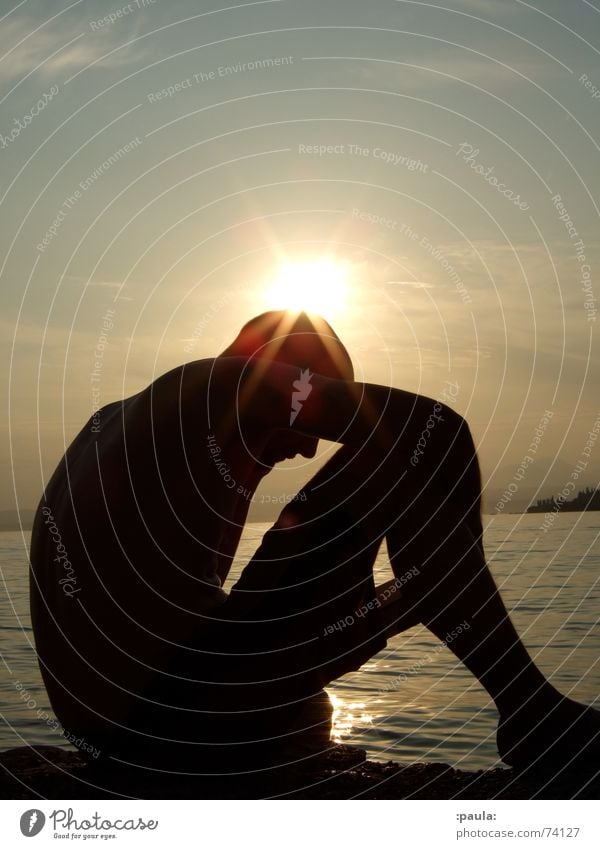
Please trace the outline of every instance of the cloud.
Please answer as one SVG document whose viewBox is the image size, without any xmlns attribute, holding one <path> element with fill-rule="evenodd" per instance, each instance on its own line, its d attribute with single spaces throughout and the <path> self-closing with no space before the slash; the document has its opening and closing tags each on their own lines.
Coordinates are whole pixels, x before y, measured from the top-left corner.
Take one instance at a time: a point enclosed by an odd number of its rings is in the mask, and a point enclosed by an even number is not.
<svg viewBox="0 0 600 849">
<path fill-rule="evenodd" d="M 122 301 L 133 302 L 134 298 L 124 293 L 132 290 L 125 285 L 122 280 L 110 280 L 92 279 L 86 276 L 76 275 L 65 275 L 64 280 L 66 283 L 71 281 L 82 287 L 87 291 L 96 289 L 100 290 L 99 294 L 104 294 L 102 290 L 111 290 L 115 292 L 115 296 L 112 302 Z"/>
<path fill-rule="evenodd" d="M 96 68 L 116 68 L 137 62 L 146 51 L 146 47 L 134 44 L 120 50 L 115 48 L 135 40 L 142 24 L 141 18 L 120 22 L 119 28 L 106 29 L 99 32 L 91 32 L 89 15 L 72 9 L 65 15 L 58 14 L 42 22 L 40 17 L 19 14 L 6 16 L 0 25 L 0 80 L 5 83 L 19 81 L 31 75 L 37 74 L 54 82 L 73 74 L 93 63 Z"/>
</svg>

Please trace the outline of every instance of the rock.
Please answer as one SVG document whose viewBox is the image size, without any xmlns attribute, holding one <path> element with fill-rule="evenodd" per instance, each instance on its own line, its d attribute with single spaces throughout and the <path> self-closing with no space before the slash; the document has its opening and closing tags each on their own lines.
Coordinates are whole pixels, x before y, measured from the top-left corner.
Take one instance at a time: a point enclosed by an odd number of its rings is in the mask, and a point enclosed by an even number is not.
<svg viewBox="0 0 600 849">
<path fill-rule="evenodd" d="M 221 776 L 160 774 L 108 762 L 104 765 L 88 763 L 75 751 L 50 746 L 22 747 L 0 753 L 0 797 L 7 799 L 45 798 L 49 799 L 160 798 L 187 799 L 295 798 L 300 799 L 529 799 L 533 798 L 572 799 L 596 799 L 600 790 L 600 770 L 576 770 L 555 775 L 546 772 L 518 773 L 510 768 L 472 772 L 462 771 L 441 763 L 420 763 L 409 765 L 368 762 L 365 750 L 343 745 L 333 745 L 326 753 L 311 757 L 291 766 L 242 775 Z"/>
</svg>

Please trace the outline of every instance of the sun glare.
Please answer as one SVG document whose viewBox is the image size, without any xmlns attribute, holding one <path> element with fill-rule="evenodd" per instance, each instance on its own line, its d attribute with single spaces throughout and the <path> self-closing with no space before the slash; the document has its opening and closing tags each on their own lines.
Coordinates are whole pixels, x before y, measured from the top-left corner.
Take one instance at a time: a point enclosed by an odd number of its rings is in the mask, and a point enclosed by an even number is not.
<svg viewBox="0 0 600 849">
<path fill-rule="evenodd" d="M 347 267 L 343 264 L 330 259 L 320 259 L 312 261 L 285 263 L 279 270 L 265 294 L 267 309 L 284 309 L 294 311 L 304 311 L 321 315 L 328 320 L 340 315 L 347 306 L 349 288 Z"/>
</svg>

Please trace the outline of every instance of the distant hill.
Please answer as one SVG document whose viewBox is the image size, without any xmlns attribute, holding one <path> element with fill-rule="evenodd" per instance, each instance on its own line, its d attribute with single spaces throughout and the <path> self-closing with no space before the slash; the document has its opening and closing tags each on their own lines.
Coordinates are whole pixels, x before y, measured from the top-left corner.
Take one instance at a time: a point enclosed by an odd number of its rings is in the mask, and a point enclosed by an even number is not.
<svg viewBox="0 0 600 849">
<path fill-rule="evenodd" d="M 523 470 L 519 470 L 519 464 L 506 464 L 493 471 L 489 471 L 484 493 L 484 511 L 489 514 L 526 512 L 530 505 L 551 492 L 560 492 L 569 480 L 577 461 L 571 462 L 561 457 L 538 457 L 533 463 Z M 577 482 L 577 489 L 596 486 L 600 476 L 600 469 L 591 468 L 581 475 Z"/>
<path fill-rule="evenodd" d="M 35 513 L 35 509 L 23 509 L 18 512 L 14 510 L 4 510 L 0 511 L 0 531 L 18 531 L 22 528 L 25 530 L 31 530 Z"/>
<path fill-rule="evenodd" d="M 535 504 L 528 507 L 527 513 L 543 513 L 557 511 L 568 512 L 596 511 L 600 510 L 600 487 L 589 488 L 589 487 L 584 490 L 579 491 L 575 497 L 569 500 L 563 501 L 553 496 L 549 498 L 538 499 Z"/>
</svg>

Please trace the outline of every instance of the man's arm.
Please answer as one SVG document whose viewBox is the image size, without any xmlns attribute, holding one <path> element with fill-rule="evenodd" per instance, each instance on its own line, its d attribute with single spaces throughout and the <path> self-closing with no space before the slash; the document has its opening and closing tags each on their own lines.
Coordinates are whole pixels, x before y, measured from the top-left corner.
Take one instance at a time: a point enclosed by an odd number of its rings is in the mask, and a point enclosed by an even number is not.
<svg viewBox="0 0 600 849">
<path fill-rule="evenodd" d="M 233 514 L 230 520 L 225 521 L 225 528 L 219 544 L 217 556 L 217 572 L 223 586 L 228 575 L 239 544 L 240 539 L 245 525 L 250 505 L 250 501 L 242 495 L 239 494 Z"/>
<path fill-rule="evenodd" d="M 345 444 L 367 444 L 389 450 L 403 434 L 416 435 L 436 402 L 428 398 L 385 386 L 332 379 L 316 374 L 303 378 L 305 399 L 294 405 L 300 408 L 291 424 L 292 403 L 301 374 L 301 368 L 265 360 L 246 361 L 242 358 L 215 358 L 209 397 L 218 416 L 228 415 L 230 428 L 264 432 L 285 428 L 290 428 L 317 438 Z M 223 391 L 224 385 L 230 390 L 225 413 Z M 311 390 L 306 392 L 306 380 Z"/>
</svg>

